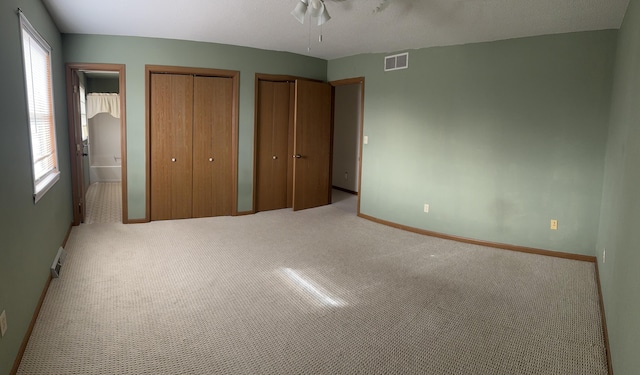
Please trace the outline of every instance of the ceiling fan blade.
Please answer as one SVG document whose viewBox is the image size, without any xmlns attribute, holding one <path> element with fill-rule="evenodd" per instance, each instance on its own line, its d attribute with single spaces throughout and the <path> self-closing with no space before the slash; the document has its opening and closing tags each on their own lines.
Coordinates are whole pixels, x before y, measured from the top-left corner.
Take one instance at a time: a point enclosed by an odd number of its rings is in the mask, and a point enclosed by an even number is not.
<svg viewBox="0 0 640 375">
<path fill-rule="evenodd" d="M 300 0 L 297 4 L 295 8 L 291 13 L 294 17 L 299 22 L 304 25 L 305 12 L 306 14 L 308 4 L 306 0 Z"/>
</svg>

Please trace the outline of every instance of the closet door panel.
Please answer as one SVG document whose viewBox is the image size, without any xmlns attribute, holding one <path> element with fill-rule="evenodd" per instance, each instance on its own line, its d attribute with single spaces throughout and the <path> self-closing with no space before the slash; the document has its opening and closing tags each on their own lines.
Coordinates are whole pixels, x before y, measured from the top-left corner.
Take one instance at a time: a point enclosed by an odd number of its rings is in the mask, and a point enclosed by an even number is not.
<svg viewBox="0 0 640 375">
<path fill-rule="evenodd" d="M 289 82 L 289 100 L 288 113 L 289 119 L 288 132 L 287 165 L 287 183 L 286 187 L 287 191 L 287 208 L 293 208 L 293 190 L 294 192 L 293 174 L 295 159 L 292 157 L 295 153 L 294 145 L 295 141 L 295 83 Z"/>
<path fill-rule="evenodd" d="M 291 206 L 288 199 L 288 173 L 291 166 L 291 154 L 289 148 L 290 112 L 290 83 L 282 82 L 259 81 L 258 115 L 257 144 L 257 179 L 256 210 L 263 211 L 283 208 Z"/>
<path fill-rule="evenodd" d="M 172 75 L 172 107 L 173 111 L 172 122 L 172 132 L 175 162 L 172 161 L 172 218 L 177 219 L 192 217 L 192 177 L 193 119 L 193 77 L 185 75 Z"/>
<path fill-rule="evenodd" d="M 255 136 L 257 140 L 256 145 L 256 211 L 264 211 L 274 209 L 275 205 L 272 198 L 274 186 L 272 182 L 273 168 L 273 155 L 272 151 L 273 137 L 273 126 L 272 122 L 274 107 L 274 92 L 275 82 L 265 81 L 258 81 L 258 101 L 257 110 L 258 122 Z"/>
<path fill-rule="evenodd" d="M 271 151 L 271 147 L 273 132 L 273 124 L 271 120 L 273 116 L 273 92 L 274 82 L 264 81 L 258 81 L 258 101 L 257 110 L 258 122 L 255 135 L 256 139 L 256 211 L 265 211 L 273 209 L 273 203 L 271 199 L 273 188 L 271 181 L 271 176 L 273 172 L 273 154 Z"/>
<path fill-rule="evenodd" d="M 177 219 L 191 217 L 192 177 L 192 109 L 193 81 L 191 76 L 163 74 L 151 74 L 150 138 L 151 156 L 151 220 Z"/>
<path fill-rule="evenodd" d="M 292 155 L 289 149 L 290 111 L 290 104 L 291 100 L 290 93 L 290 86 L 293 84 L 286 82 L 277 82 L 275 88 L 275 97 L 273 119 L 273 153 L 278 157 L 274 160 L 273 168 L 274 201 L 279 208 L 291 207 L 290 200 L 287 200 L 288 182 L 288 175 L 289 167 L 293 167 Z"/>
<path fill-rule="evenodd" d="M 169 203 L 171 194 L 171 165 L 170 160 L 172 151 L 170 133 L 170 119 L 171 83 L 168 76 L 156 74 L 152 74 L 150 86 L 150 138 L 151 158 L 150 162 L 151 172 L 151 220 L 162 220 L 171 219 L 171 207 Z"/>
<path fill-rule="evenodd" d="M 212 77 L 194 77 L 194 97 L 193 110 L 194 116 L 193 129 L 194 133 L 193 146 L 193 217 L 202 217 L 231 215 L 233 198 L 232 183 L 232 150 L 233 82 L 232 78 Z"/>
<path fill-rule="evenodd" d="M 214 198 L 213 205 L 213 216 L 227 216 L 232 214 L 233 193 L 233 157 L 232 153 L 233 113 L 233 78 L 213 77 L 207 78 L 212 86 L 212 109 L 216 115 L 214 119 L 213 130 L 213 156 L 217 163 L 214 163 L 213 175 L 215 184 L 212 190 L 212 194 Z"/>
<path fill-rule="evenodd" d="M 296 80 L 295 101 L 295 136 L 294 147 L 295 151 L 294 172 L 294 184 L 293 209 L 298 210 L 330 204 L 330 167 L 331 157 L 330 153 L 331 143 L 331 86 L 325 83 L 300 80 Z"/>
</svg>

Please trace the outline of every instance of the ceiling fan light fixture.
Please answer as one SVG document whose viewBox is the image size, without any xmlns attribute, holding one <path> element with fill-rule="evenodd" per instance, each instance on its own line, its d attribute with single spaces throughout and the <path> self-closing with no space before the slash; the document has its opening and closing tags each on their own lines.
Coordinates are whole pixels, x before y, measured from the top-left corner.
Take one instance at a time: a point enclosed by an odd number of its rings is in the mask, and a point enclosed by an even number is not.
<svg viewBox="0 0 640 375">
<path fill-rule="evenodd" d="M 326 8 L 323 4 L 323 9 L 322 13 L 318 16 L 318 20 L 317 22 L 318 26 L 321 26 L 322 25 L 331 19 L 331 18 Z"/>
<path fill-rule="evenodd" d="M 294 17 L 299 23 L 304 24 L 305 13 L 306 13 L 308 5 L 308 0 L 300 0 L 293 11 L 291 13 Z"/>
<path fill-rule="evenodd" d="M 313 17 L 318 17 L 323 11 L 325 9 L 324 2 L 320 0 L 310 0 L 310 5 L 311 7 L 310 12 L 310 16 Z"/>
</svg>

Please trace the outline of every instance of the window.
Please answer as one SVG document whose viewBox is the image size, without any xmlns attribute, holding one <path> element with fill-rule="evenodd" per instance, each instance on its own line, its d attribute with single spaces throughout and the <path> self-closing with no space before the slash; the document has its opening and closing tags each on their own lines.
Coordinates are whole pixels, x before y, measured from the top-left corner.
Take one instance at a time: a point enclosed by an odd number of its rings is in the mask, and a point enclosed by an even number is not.
<svg viewBox="0 0 640 375">
<path fill-rule="evenodd" d="M 37 202 L 59 179 L 59 175 L 55 131 L 50 54 L 52 50 L 47 43 L 20 12 L 20 20 L 22 39 L 24 71 L 27 95 L 28 115 L 34 186 L 34 201 Z"/>
</svg>

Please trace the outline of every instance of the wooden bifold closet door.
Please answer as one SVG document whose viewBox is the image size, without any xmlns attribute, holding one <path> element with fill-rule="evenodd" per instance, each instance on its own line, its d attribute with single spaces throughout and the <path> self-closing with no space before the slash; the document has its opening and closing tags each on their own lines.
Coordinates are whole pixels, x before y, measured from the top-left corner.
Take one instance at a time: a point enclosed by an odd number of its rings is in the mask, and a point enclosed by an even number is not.
<svg viewBox="0 0 640 375">
<path fill-rule="evenodd" d="M 225 215 L 231 215 L 232 191 L 232 159 L 231 155 L 232 121 L 232 78 L 206 77 L 178 74 L 155 74 L 151 75 L 150 99 L 151 195 L 151 220 L 160 220 Z"/>
<path fill-rule="evenodd" d="M 325 83 L 302 80 L 296 80 L 295 88 L 294 145 L 295 158 L 293 173 L 293 211 L 300 210 L 331 204 L 331 86 Z"/>
<path fill-rule="evenodd" d="M 331 184 L 330 176 L 331 162 L 331 86 L 325 83 L 299 79 L 292 81 L 274 81 L 258 78 L 257 86 L 256 157 L 256 185 L 255 204 L 256 212 L 291 207 L 295 210 L 300 210 L 330 204 Z"/>
</svg>

